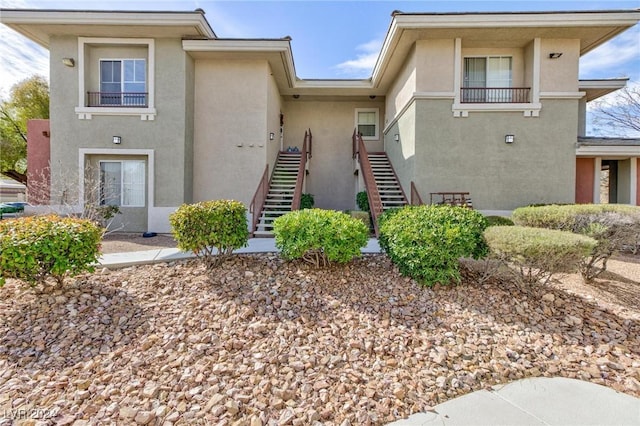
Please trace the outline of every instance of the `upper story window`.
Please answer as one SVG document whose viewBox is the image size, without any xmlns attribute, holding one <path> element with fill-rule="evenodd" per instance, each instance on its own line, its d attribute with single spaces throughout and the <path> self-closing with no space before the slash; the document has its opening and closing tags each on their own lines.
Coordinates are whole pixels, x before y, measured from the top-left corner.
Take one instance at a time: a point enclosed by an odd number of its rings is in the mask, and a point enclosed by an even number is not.
<svg viewBox="0 0 640 426">
<path fill-rule="evenodd" d="M 113 106 L 136 107 L 147 107 L 146 78 L 146 59 L 104 59 L 100 61 L 100 92 L 89 92 L 89 106 Z"/>
<path fill-rule="evenodd" d="M 461 101 L 465 103 L 517 103 L 528 102 L 529 94 L 529 88 L 513 88 L 512 58 L 503 56 L 488 57 L 464 57 L 463 82 Z"/>
<path fill-rule="evenodd" d="M 100 38 L 78 37 L 78 106 L 74 109 L 80 119 L 91 119 L 93 115 L 117 115 L 124 116 L 139 115 L 142 120 L 154 120 L 156 115 L 155 102 L 155 44 L 153 39 L 131 38 Z"/>
<path fill-rule="evenodd" d="M 363 108 L 359 109 L 356 109 L 356 126 L 358 133 L 362 135 L 363 140 L 377 140 L 379 137 L 379 110 L 376 108 Z"/>
</svg>

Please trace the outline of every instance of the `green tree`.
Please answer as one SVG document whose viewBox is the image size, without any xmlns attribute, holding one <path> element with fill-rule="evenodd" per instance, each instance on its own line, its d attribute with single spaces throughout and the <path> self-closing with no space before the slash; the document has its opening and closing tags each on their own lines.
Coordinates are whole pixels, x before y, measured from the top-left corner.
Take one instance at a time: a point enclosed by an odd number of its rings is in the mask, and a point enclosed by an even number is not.
<svg viewBox="0 0 640 426">
<path fill-rule="evenodd" d="M 35 75 L 16 84 L 12 87 L 9 99 L 0 101 L 0 173 L 4 174 L 26 184 L 27 124 L 28 119 L 49 119 L 49 88 L 47 80 L 43 76 Z"/>
</svg>

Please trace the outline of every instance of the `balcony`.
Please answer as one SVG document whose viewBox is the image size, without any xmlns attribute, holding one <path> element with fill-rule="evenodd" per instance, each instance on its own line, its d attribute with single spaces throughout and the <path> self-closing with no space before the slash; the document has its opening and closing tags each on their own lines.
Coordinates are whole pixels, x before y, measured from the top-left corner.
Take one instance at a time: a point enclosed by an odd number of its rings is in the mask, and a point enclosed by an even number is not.
<svg viewBox="0 0 640 426">
<path fill-rule="evenodd" d="M 103 107 L 136 108 L 146 108 L 148 105 L 148 92 L 87 92 L 88 97 L 87 102 L 87 107 Z"/>
<path fill-rule="evenodd" d="M 530 103 L 530 88 L 525 88 L 521 87 L 517 88 L 507 87 L 509 88 L 465 87 L 461 89 L 460 102 L 464 104 L 495 104 L 518 103 Z"/>
</svg>

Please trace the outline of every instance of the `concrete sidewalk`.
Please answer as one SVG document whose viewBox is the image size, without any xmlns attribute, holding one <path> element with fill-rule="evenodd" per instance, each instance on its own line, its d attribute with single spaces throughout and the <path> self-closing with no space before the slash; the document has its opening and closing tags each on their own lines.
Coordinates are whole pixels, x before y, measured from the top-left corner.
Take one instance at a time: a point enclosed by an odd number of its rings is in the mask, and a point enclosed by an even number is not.
<svg viewBox="0 0 640 426">
<path fill-rule="evenodd" d="M 103 254 L 99 260 L 100 264 L 107 267 L 118 268 L 136 265 L 141 265 L 162 262 L 167 262 L 195 257 L 194 253 L 188 252 L 183 252 L 176 248 L 164 248 L 151 250 L 120 253 Z M 280 251 L 275 246 L 275 240 L 272 238 L 254 238 L 249 239 L 248 246 L 234 251 L 237 254 L 255 253 L 276 252 Z M 380 253 L 380 249 L 377 238 L 371 238 L 366 246 L 361 251 L 366 254 L 375 253 Z"/>
<path fill-rule="evenodd" d="M 623 425 L 636 426 L 640 425 L 640 399 L 621 393 L 609 388 L 585 381 L 557 377 L 555 378 L 532 378 L 524 379 L 507 384 L 494 386 L 491 390 L 481 390 L 454 399 L 438 405 L 430 412 L 415 414 L 406 419 L 391 423 L 387 426 L 432 426 L 439 425 L 450 426 L 473 425 L 479 426 L 516 425 L 574 425 L 579 426 Z"/>
</svg>

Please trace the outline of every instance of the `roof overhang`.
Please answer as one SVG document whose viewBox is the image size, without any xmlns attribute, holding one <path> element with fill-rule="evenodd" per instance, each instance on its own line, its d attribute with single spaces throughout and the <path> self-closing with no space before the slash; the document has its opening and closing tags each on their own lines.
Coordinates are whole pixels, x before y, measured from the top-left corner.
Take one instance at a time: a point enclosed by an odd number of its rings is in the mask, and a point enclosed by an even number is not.
<svg viewBox="0 0 640 426">
<path fill-rule="evenodd" d="M 535 38 L 552 38 L 579 39 L 581 56 L 638 23 L 640 16 L 640 10 L 615 11 L 543 12 L 469 13 L 436 13 L 432 14 L 395 12 L 372 74 L 372 87 L 386 87 L 399 70 L 416 40 L 431 39 L 461 38 L 463 47 L 524 47 Z"/>
<path fill-rule="evenodd" d="M 591 137 L 579 137 L 576 146 L 576 156 L 581 157 L 614 157 L 618 158 L 635 157 L 640 156 L 640 138 L 625 138 Z"/>
<path fill-rule="evenodd" d="M 120 37 L 146 37 L 215 38 L 215 34 L 206 20 L 202 11 L 176 12 L 114 11 L 47 10 L 19 9 L 0 9 L 0 22 L 48 49 L 51 36 L 62 35 L 71 35 L 89 37 L 112 37 L 116 35 Z"/>
<path fill-rule="evenodd" d="M 629 79 L 630 78 L 615 78 L 613 79 L 601 79 L 579 80 L 579 91 L 586 93 L 586 101 L 589 102 L 603 96 L 625 87 Z"/>
</svg>

